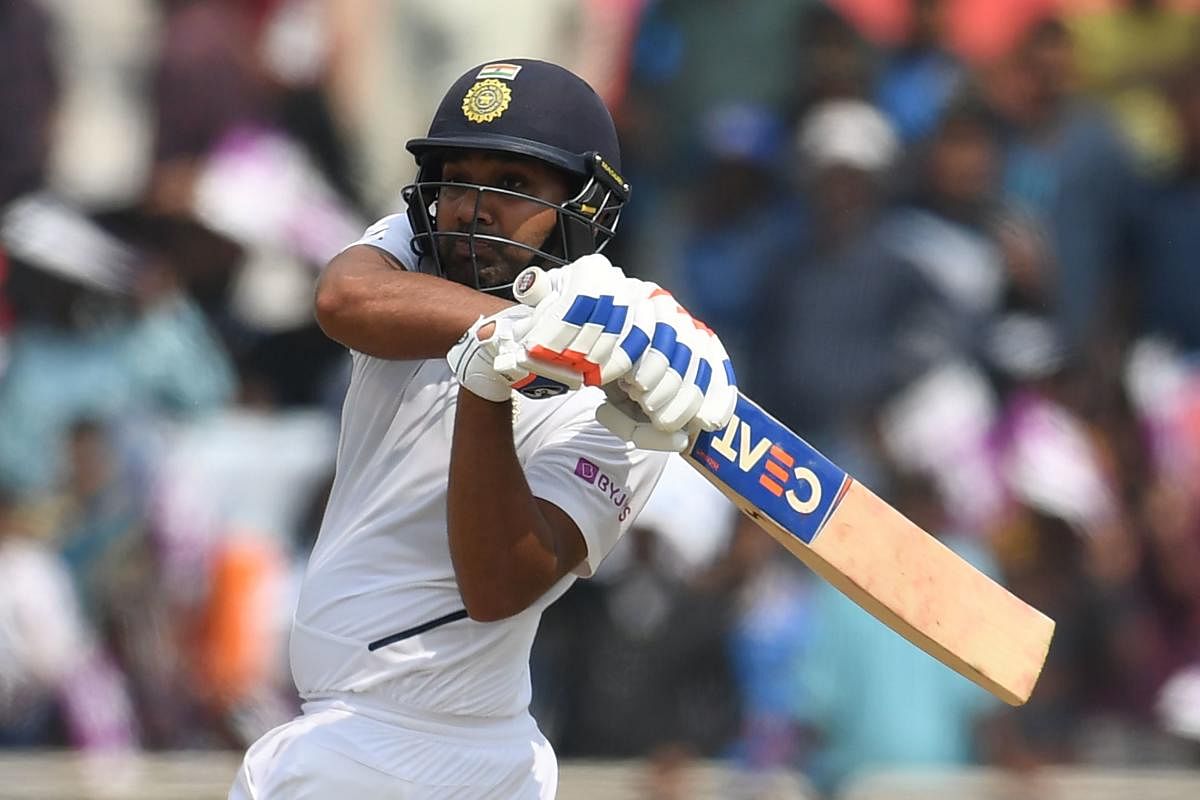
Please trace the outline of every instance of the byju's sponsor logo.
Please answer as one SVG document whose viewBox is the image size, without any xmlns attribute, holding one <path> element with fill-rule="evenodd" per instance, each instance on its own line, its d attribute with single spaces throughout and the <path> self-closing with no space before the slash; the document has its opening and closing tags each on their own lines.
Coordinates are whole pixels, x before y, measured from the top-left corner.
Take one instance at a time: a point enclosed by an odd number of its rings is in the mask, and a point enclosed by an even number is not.
<svg viewBox="0 0 1200 800">
<path fill-rule="evenodd" d="M 575 474 L 584 480 L 589 483 L 594 484 L 599 473 L 599 468 L 595 464 L 584 458 L 580 458 L 575 469 Z"/>
<path fill-rule="evenodd" d="M 623 522 L 631 511 L 628 492 L 616 482 L 600 470 L 597 465 L 582 456 L 578 461 L 574 471 L 575 475 L 603 492 L 620 511 L 618 519 Z"/>
</svg>

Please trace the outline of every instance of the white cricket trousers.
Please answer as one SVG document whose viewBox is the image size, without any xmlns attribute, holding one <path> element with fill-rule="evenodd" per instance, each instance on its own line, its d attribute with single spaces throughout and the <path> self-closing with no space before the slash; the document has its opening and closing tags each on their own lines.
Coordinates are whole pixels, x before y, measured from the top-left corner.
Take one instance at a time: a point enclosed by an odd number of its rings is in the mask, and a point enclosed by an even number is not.
<svg viewBox="0 0 1200 800">
<path fill-rule="evenodd" d="M 229 793 L 229 800 L 480 800 L 553 800 L 557 786 L 557 762 L 552 748 L 529 715 L 505 721 L 482 720 L 474 727 L 440 720 L 404 718 L 403 726 L 372 713 L 368 716 L 337 701 L 307 702 L 302 715 L 264 734 L 247 752 Z"/>
</svg>

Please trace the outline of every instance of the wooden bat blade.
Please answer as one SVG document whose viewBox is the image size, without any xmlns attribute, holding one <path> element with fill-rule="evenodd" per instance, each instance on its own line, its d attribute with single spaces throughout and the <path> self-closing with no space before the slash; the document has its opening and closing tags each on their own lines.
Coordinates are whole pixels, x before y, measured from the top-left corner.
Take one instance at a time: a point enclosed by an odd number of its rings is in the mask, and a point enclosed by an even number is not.
<svg viewBox="0 0 1200 800">
<path fill-rule="evenodd" d="M 983 574 L 867 489 L 747 398 L 740 396 L 733 419 L 724 430 L 699 435 L 685 458 L 765 530 L 814 571 L 904 638 L 1012 706 L 1027 702 L 1046 660 L 1055 622 Z"/>
</svg>

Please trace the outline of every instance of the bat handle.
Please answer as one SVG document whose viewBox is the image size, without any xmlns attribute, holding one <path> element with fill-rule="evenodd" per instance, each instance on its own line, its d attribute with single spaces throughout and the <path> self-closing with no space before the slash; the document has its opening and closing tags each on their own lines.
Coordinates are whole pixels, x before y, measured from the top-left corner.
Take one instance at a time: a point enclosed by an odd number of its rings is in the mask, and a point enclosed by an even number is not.
<svg viewBox="0 0 1200 800">
<path fill-rule="evenodd" d="M 552 292 L 552 277 L 539 267 L 531 266 L 519 273 L 513 284 L 514 297 L 520 303 L 530 306 L 536 306 Z"/>
</svg>

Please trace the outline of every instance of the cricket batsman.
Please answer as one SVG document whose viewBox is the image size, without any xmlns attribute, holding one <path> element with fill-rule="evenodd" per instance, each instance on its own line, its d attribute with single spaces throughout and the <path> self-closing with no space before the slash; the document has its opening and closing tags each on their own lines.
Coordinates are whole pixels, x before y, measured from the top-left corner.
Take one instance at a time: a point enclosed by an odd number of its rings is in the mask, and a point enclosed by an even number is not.
<svg viewBox="0 0 1200 800">
<path fill-rule="evenodd" d="M 318 283 L 314 309 L 324 332 L 350 349 L 353 370 L 344 405 L 335 482 L 304 580 L 290 643 L 292 673 L 303 704 L 301 716 L 265 734 L 248 749 L 229 796 L 233 800 L 488 798 L 547 800 L 555 795 L 558 771 L 553 751 L 530 714 L 529 653 L 541 615 L 577 578 L 590 576 L 644 506 L 670 452 L 682 450 L 696 431 L 722 428 L 738 399 L 732 368 L 719 339 L 657 286 L 626 276 L 602 254 L 628 198 L 613 119 L 598 95 L 577 75 L 547 62 L 512 58 L 471 68 L 448 89 L 426 136 L 406 143 L 417 164 L 416 180 L 402 191 L 406 212 L 383 218 L 329 263 Z"/>
</svg>

